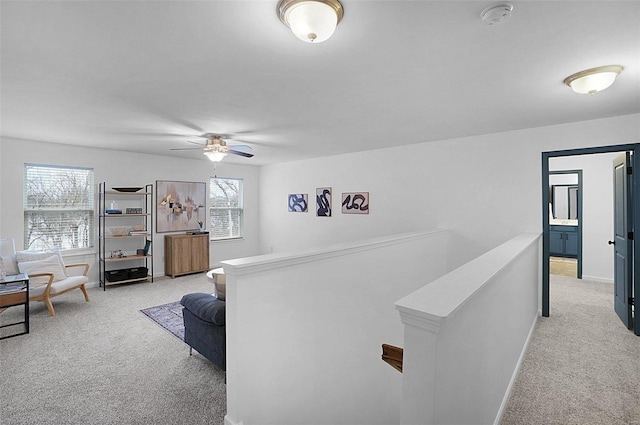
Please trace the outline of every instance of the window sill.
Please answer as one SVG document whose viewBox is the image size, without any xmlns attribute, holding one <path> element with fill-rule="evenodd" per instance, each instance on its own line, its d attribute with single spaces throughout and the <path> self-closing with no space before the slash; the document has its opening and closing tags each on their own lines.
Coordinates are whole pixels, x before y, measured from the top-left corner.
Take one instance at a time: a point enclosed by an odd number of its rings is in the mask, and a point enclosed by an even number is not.
<svg viewBox="0 0 640 425">
<path fill-rule="evenodd" d="M 211 242 L 227 242 L 244 240 L 245 238 L 242 236 L 238 237 L 229 238 L 215 239 L 210 239 Z"/>
<path fill-rule="evenodd" d="M 88 248 L 84 249 L 74 249 L 61 251 L 62 257 L 65 258 L 79 257 L 86 256 L 95 256 L 97 252 L 95 248 Z"/>
</svg>

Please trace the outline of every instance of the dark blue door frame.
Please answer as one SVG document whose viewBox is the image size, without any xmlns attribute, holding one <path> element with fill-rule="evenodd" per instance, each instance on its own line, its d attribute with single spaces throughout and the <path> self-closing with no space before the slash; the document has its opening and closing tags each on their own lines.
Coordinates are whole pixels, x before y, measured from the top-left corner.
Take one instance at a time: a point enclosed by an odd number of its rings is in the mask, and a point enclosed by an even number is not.
<svg viewBox="0 0 640 425">
<path fill-rule="evenodd" d="M 640 228 L 640 144 L 625 144 L 558 151 L 542 152 L 542 208 L 543 242 L 542 281 L 542 314 L 545 318 L 550 316 L 549 299 L 549 259 L 550 255 L 549 230 L 549 158 L 558 157 L 618 152 L 632 152 L 632 177 L 633 227 L 634 231 Z M 634 296 L 640 293 L 640 246 L 636 243 L 639 238 L 633 238 L 633 285 Z M 640 337 L 640 318 L 636 310 L 634 316 L 634 333 Z"/>
</svg>

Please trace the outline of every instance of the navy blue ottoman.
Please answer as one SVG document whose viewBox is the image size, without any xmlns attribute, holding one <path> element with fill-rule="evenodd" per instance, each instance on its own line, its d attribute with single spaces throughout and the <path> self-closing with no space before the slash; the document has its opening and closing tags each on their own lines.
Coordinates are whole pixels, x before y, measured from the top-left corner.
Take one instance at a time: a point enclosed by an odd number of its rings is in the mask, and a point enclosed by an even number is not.
<svg viewBox="0 0 640 425">
<path fill-rule="evenodd" d="M 183 317 L 185 329 L 184 340 L 192 349 L 194 349 L 221 369 L 226 371 L 226 338 L 225 315 L 225 302 L 217 299 L 213 295 L 205 293 L 192 293 L 182 297 L 181 302 L 183 309 Z"/>
</svg>

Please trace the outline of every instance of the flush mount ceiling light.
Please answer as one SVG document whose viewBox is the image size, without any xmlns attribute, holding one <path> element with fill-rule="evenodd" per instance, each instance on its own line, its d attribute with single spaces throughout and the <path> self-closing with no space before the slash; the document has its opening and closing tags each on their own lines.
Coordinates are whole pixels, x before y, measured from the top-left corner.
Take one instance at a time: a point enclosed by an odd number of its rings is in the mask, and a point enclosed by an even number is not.
<svg viewBox="0 0 640 425">
<path fill-rule="evenodd" d="M 589 69 L 576 73 L 568 77 L 564 81 L 565 84 L 573 89 L 574 92 L 581 94 L 594 94 L 611 86 L 618 75 L 625 69 L 619 65 L 609 65 Z"/>
<path fill-rule="evenodd" d="M 319 43 L 328 39 L 334 32 L 337 25 L 341 20 L 344 14 L 344 10 L 341 4 L 338 0 L 280 0 L 277 6 L 277 12 L 281 21 L 290 28 L 296 37 L 306 42 L 313 43 Z"/>
</svg>

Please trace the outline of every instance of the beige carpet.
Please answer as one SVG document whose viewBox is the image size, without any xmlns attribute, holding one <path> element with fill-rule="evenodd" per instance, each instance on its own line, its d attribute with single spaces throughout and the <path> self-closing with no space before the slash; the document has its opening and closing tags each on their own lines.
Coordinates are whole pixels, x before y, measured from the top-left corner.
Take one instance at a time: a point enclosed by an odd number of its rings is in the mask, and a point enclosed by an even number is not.
<svg viewBox="0 0 640 425">
<path fill-rule="evenodd" d="M 32 303 L 31 334 L 0 341 L 0 424 L 5 425 L 32 424 L 101 424 L 222 424 L 226 408 L 226 391 L 223 373 L 197 353 L 189 358 L 187 346 L 144 316 L 139 309 L 179 300 L 184 293 L 213 291 L 203 274 L 174 279 L 159 279 L 153 284 L 136 284 L 111 287 L 105 292 L 95 288 L 90 290 L 91 302 L 86 304 L 79 291 L 54 299 L 57 316 L 51 319 L 42 303 Z M 640 425 L 640 339 L 624 327 L 612 310 L 612 285 L 553 276 L 551 284 L 551 318 L 540 318 L 501 424 L 593 424 Z M 20 308 L 12 308 L 0 315 L 0 322 L 21 316 Z"/>
<path fill-rule="evenodd" d="M 213 288 L 203 273 L 174 279 L 161 278 L 152 283 L 126 284 L 108 287 L 106 293 L 97 288 L 88 289 L 92 302 L 86 303 L 80 291 L 74 291 L 54 299 L 56 317 L 50 317 L 43 303 L 31 303 L 31 334 L 0 340 L 0 425 L 39 424 L 64 425 L 131 425 L 156 424 L 222 425 L 226 411 L 226 395 L 225 374 L 199 354 L 189 355 L 189 347 L 141 313 L 141 309 L 179 300 L 184 294 L 194 292 L 212 292 Z M 22 308 L 12 307 L 0 315 L 0 325 L 22 315 Z"/>
<path fill-rule="evenodd" d="M 562 276 L 552 276 L 550 286 L 550 318 L 540 318 L 536 328 L 502 420 L 503 425 L 567 424 L 640 425 L 640 338 L 626 328 L 613 311 L 613 284 L 590 282 Z"/>
</svg>

